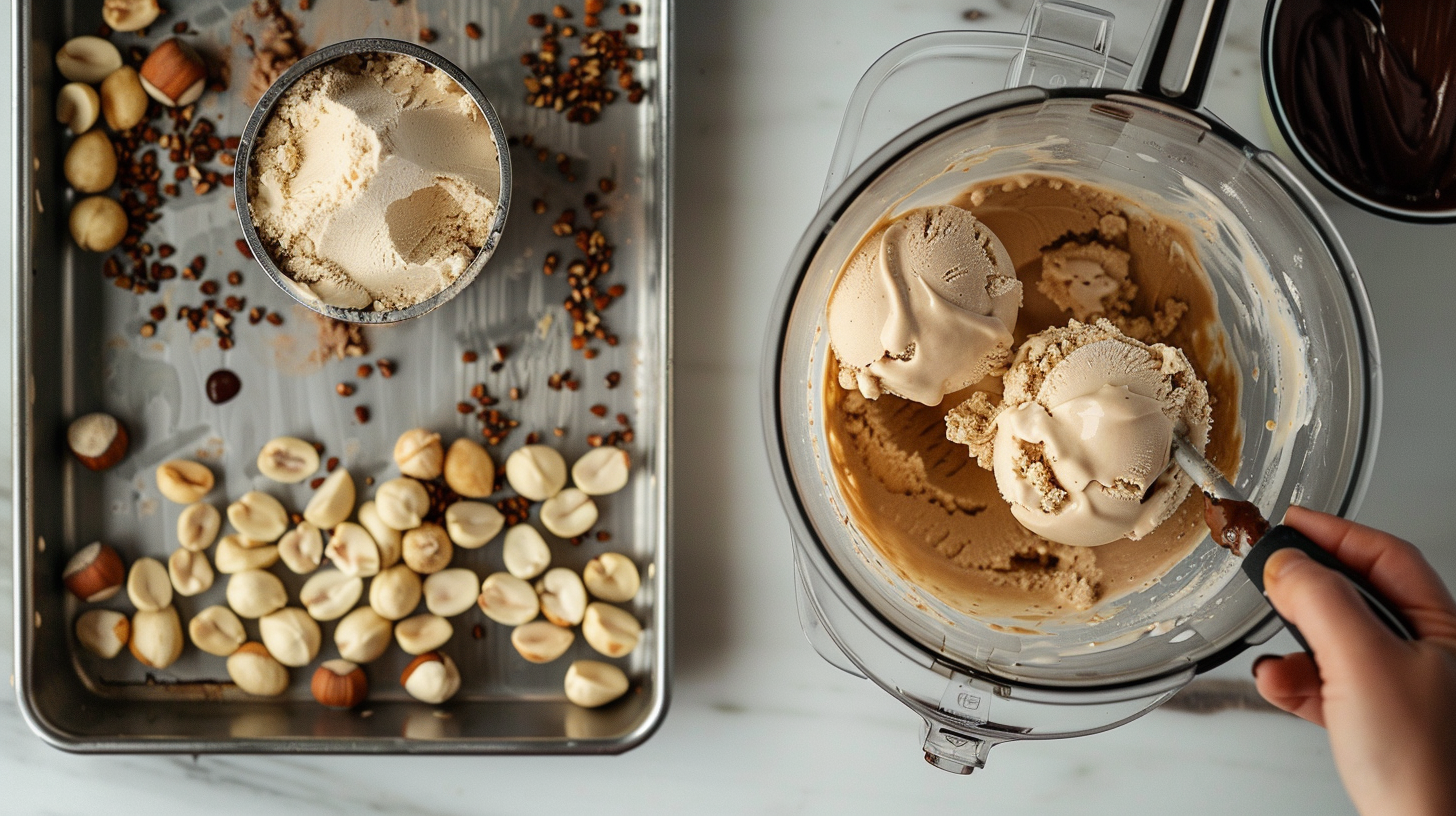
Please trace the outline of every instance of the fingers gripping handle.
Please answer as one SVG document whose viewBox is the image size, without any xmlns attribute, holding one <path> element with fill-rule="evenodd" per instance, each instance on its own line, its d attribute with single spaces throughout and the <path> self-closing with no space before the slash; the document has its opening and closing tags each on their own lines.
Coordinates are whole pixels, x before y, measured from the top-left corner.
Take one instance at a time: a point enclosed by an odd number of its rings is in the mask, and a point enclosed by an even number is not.
<svg viewBox="0 0 1456 816">
<path fill-rule="evenodd" d="M 1282 524 L 1271 529 L 1250 551 L 1242 564 L 1243 571 L 1266 598 L 1264 579 L 1265 564 L 1274 553 L 1280 550 L 1291 548 L 1300 550 L 1316 562 L 1341 574 L 1351 582 L 1377 618 L 1396 635 L 1406 640 L 1415 640 L 1414 629 L 1401 613 L 1362 576 L 1337 559 L 1329 552 L 1293 528 Z M 1306 652 L 1314 654 L 1298 629 L 1285 619 L 1285 625 L 1296 640 Z"/>
</svg>

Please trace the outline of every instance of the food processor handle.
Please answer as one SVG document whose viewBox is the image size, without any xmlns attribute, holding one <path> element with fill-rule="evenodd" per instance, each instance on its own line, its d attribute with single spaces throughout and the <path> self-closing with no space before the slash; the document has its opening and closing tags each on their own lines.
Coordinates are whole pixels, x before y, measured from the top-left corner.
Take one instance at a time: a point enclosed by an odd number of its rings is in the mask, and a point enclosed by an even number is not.
<svg viewBox="0 0 1456 816">
<path fill-rule="evenodd" d="M 1130 76 L 1128 88 L 1189 109 L 1197 109 L 1202 101 L 1223 31 L 1230 0 L 1165 0 Z"/>
<path fill-rule="evenodd" d="M 1242 563 L 1243 570 L 1256 587 L 1267 597 L 1264 587 L 1264 567 L 1269 558 L 1277 551 L 1291 548 L 1300 550 L 1318 563 L 1340 573 L 1350 580 L 1377 618 L 1396 635 L 1406 640 L 1415 640 L 1414 629 L 1394 605 L 1379 592 L 1362 576 L 1336 558 L 1329 552 L 1296 530 L 1283 524 L 1274 527 L 1254 545 Z M 1308 653 L 1314 654 L 1298 629 L 1285 619 L 1285 626 L 1303 649 Z"/>
</svg>

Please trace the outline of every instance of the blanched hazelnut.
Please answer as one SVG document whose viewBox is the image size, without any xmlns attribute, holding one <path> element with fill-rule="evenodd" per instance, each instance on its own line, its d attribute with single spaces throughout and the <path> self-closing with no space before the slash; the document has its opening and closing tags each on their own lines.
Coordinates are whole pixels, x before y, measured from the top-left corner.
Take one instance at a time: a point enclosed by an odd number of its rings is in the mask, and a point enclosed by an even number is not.
<svg viewBox="0 0 1456 816">
<path fill-rule="evenodd" d="M 288 513 L 279 500 L 268 494 L 258 491 L 249 491 L 228 506 L 227 515 L 230 523 L 244 537 L 253 541 L 267 543 L 275 542 L 286 531 L 288 522 Z"/>
<path fill-rule="evenodd" d="M 260 570 L 269 568 L 279 560 L 278 548 L 274 545 L 255 542 L 235 534 L 229 534 L 220 539 L 214 554 L 214 566 L 217 572 L 230 575 L 250 570 Z"/>
<path fill-rule="evenodd" d="M 156 483 L 163 496 L 172 502 L 185 505 L 194 503 L 205 497 L 214 488 L 215 478 L 211 470 L 204 465 L 195 461 L 178 459 L 164 462 L 156 468 Z"/>
<path fill-rule="evenodd" d="M 307 580 L 300 591 L 300 602 L 315 620 L 325 621 L 337 619 L 353 609 L 363 594 L 363 582 L 361 578 L 348 575 L 336 569 L 326 569 L 316 573 Z"/>
<path fill-rule="evenodd" d="M 307 441 L 293 437 L 277 437 L 265 443 L 258 455 L 256 463 L 260 473 L 268 479 L 285 484 L 297 484 L 319 469 L 319 456 L 317 450 Z"/>
<path fill-rule="evenodd" d="M 625 610 L 602 602 L 594 602 L 588 605 L 582 623 L 582 633 L 588 644 L 598 652 L 609 657 L 621 657 L 634 650 L 641 638 L 642 627 L 635 617 Z"/>
<path fill-rule="evenodd" d="M 586 592 L 581 579 L 574 571 L 559 566 L 547 571 L 536 584 L 535 589 L 540 597 L 541 611 L 548 620 L 560 626 L 573 626 L 581 623 L 587 604 Z"/>
<path fill-rule="evenodd" d="M 212 587 L 214 580 L 214 572 L 205 554 L 186 549 L 178 549 L 169 557 L 167 569 L 171 583 L 176 593 L 185 597 L 195 596 Z"/>
<path fill-rule="evenodd" d="M 342 658 L 359 663 L 369 663 L 383 655 L 391 642 L 393 624 L 366 606 L 350 611 L 336 626 L 334 636 L 336 646 Z"/>
<path fill-rule="evenodd" d="M 460 689 L 461 681 L 458 669 L 452 659 L 440 652 L 430 652 L 419 656 L 407 665 L 401 676 L 401 684 L 410 695 L 423 702 L 433 704 L 442 703 L 452 697 Z"/>
<path fill-rule="evenodd" d="M 124 66 L 114 71 L 102 82 L 100 90 L 101 108 L 108 126 L 117 131 L 128 130 L 141 122 L 145 117 L 148 104 L 148 98 L 140 83 L 139 76 L 134 68 Z"/>
<path fill-rule="evenodd" d="M 353 512 L 356 496 L 355 486 L 351 476 L 347 469 L 340 467 L 330 474 L 314 493 L 303 511 L 303 515 L 306 520 L 322 530 L 334 528 L 344 522 Z"/>
<path fill-rule="evenodd" d="M 207 77 L 207 68 L 201 57 L 191 46 L 174 36 L 157 45 L 143 62 L 140 69 L 140 78 L 144 89 L 152 98 L 169 107 L 183 107 L 196 101 L 204 90 Z"/>
<path fill-rule="evenodd" d="M 602 600 L 618 603 L 630 602 L 636 595 L 640 587 L 640 577 L 635 563 L 625 555 L 609 552 L 600 555 L 588 562 L 583 572 L 583 582 L 592 595 Z"/>
<path fill-rule="evenodd" d="M 130 638 L 130 622 L 125 614 L 116 611 L 104 609 L 91 609 L 78 616 L 75 627 L 76 636 L 81 645 L 93 654 L 106 659 L 114 658 L 128 642 Z"/>
<path fill-rule="evenodd" d="M 229 579 L 226 590 L 226 597 L 229 605 L 236 614 L 243 618 L 256 619 L 282 608 L 287 604 L 287 592 L 281 580 L 273 574 L 260 570 L 246 570 L 233 575 Z"/>
<path fill-rule="evenodd" d="M 470 439 L 461 438 L 454 441 L 445 456 L 444 475 L 447 485 L 460 496 L 468 498 L 483 498 L 492 494 L 494 490 L 495 467 L 492 459 L 484 447 Z"/>
<path fill-rule="evenodd" d="M 507 479 L 512 488 L 520 495 L 532 501 L 543 501 L 555 495 L 564 487 L 567 479 L 567 467 L 560 453 L 546 445 L 525 445 L 508 456 L 505 465 Z"/>
<path fill-rule="evenodd" d="M 377 513 L 384 524 L 398 531 L 406 531 L 419 526 L 429 508 L 429 496 L 421 483 L 408 477 L 400 477 L 383 482 L 376 491 L 374 499 Z"/>
<path fill-rule="evenodd" d="M 56 103 L 56 114 L 58 122 L 67 126 L 72 133 L 78 135 L 87 131 L 94 125 L 100 113 L 100 99 L 98 93 L 90 85 L 79 82 L 71 82 L 62 87 Z"/>
<path fill-rule="evenodd" d="M 568 539 L 585 534 L 598 520 L 598 509 L 590 496 L 576 488 L 566 488 L 542 504 L 539 515 L 541 523 L 552 533 L 559 537 Z"/>
<path fill-rule="evenodd" d="M 286 690 L 290 681 L 288 670 L 271 655 L 262 643 L 248 642 L 241 646 L 228 657 L 226 665 L 229 676 L 240 690 L 255 696 L 278 696 Z"/>
<path fill-rule="evenodd" d="M 358 665 L 348 660 L 336 659 L 326 661 L 316 670 L 311 680 L 310 689 L 316 701 L 330 708 L 349 709 L 361 704 L 366 699 L 368 691 L 368 682 L 366 674 Z"/>
<path fill-rule="evenodd" d="M 512 631 L 511 642 L 520 655 L 527 660 L 534 663 L 547 663 L 555 660 L 565 653 L 574 641 L 575 635 L 571 629 L 561 627 L 547 621 L 542 620 L 527 623 L 517 627 Z"/>
<path fill-rule="evenodd" d="M 575 486 L 589 495 L 595 496 L 608 495 L 621 490 L 628 482 L 630 475 L 630 456 L 625 450 L 612 446 L 603 446 L 592 449 L 577 460 L 571 470 L 572 480 Z"/>
<path fill-rule="evenodd" d="M 183 637 L 179 617 L 175 607 L 167 606 L 157 610 L 140 610 L 133 615 L 129 648 L 134 657 L 149 668 L 162 669 L 174 663 L 181 654 L 183 647 Z"/>
<path fill-rule="evenodd" d="M 69 230 L 78 247 L 89 252 L 107 252 L 119 245 L 125 236 L 127 228 L 127 217 L 119 202 L 103 195 L 86 197 L 74 205 L 69 218 Z"/>
<path fill-rule="evenodd" d="M 380 572 L 370 583 L 369 594 L 369 606 L 383 618 L 393 621 L 399 620 L 409 615 L 418 607 L 422 594 L 422 583 L 420 577 L 405 565 L 396 565 Z"/>
<path fill-rule="evenodd" d="M 402 559 L 408 567 L 424 576 L 444 569 L 450 562 L 453 556 L 453 545 L 444 529 L 434 523 L 424 523 L 416 528 L 408 531 L 404 534 L 402 544 Z"/>
<path fill-rule="evenodd" d="M 162 12 L 157 0 L 104 0 L 102 7 L 102 19 L 113 31 L 124 32 L 137 31 L 151 25 Z"/>
<path fill-rule="evenodd" d="M 439 435 L 422 428 L 416 428 L 405 432 L 397 439 L 393 451 L 393 458 L 403 475 L 422 480 L 429 480 L 440 476 L 444 458 L 444 454 Z"/>
<path fill-rule="evenodd" d="M 320 566 L 324 553 L 324 543 L 321 531 L 307 521 L 303 521 L 282 536 L 278 544 L 278 552 L 281 559 L 290 570 L 297 574 L 309 574 Z"/>
<path fill-rule="evenodd" d="M 507 571 L 518 578 L 529 579 L 537 577 L 551 564 L 551 553 L 549 547 L 542 536 L 530 524 L 518 524 L 506 531 L 502 549 L 503 558 Z"/>
<path fill-rule="evenodd" d="M 224 606 L 214 605 L 201 610 L 189 622 L 188 631 L 190 639 L 195 646 L 203 651 L 213 655 L 225 657 L 236 651 L 246 640 L 246 633 L 242 623 L 233 611 Z"/>
<path fill-rule="evenodd" d="M 221 524 L 221 514 L 214 505 L 198 502 L 186 506 L 179 515 L 177 522 L 177 533 L 179 545 L 185 549 L 195 552 L 202 552 L 212 546 L 218 534 Z"/>
<path fill-rule="evenodd" d="M 536 618 L 540 611 L 540 598 L 530 583 L 507 573 L 493 573 L 484 580 L 477 602 L 483 613 L 496 622 L 512 626 L 524 624 Z"/>
<path fill-rule="evenodd" d="M 123 64 L 120 52 L 111 42 L 103 38 L 88 35 L 73 38 L 67 41 L 57 53 L 55 59 L 58 70 L 69 81 L 95 85 Z"/>
<path fill-rule="evenodd" d="M 103 130 L 95 129 L 76 137 L 64 158 L 63 169 L 66 181 L 80 193 L 99 193 L 109 188 L 115 180 L 117 171 L 117 161 L 115 151 L 109 138 Z"/>
<path fill-rule="evenodd" d="M 375 502 L 369 501 L 360 505 L 357 515 L 359 524 L 368 531 L 378 547 L 380 564 L 381 569 L 393 566 L 401 559 L 402 534 L 382 521 L 378 513 Z"/>
<path fill-rule="evenodd" d="M 408 654 L 417 655 L 434 650 L 447 643 L 453 633 L 453 627 L 447 619 L 433 614 L 421 614 L 399 621 L 395 626 L 395 637 L 401 648 Z"/>
<path fill-rule="evenodd" d="M 356 523 L 344 522 L 335 526 L 324 554 L 340 571 L 348 575 L 360 577 L 368 577 L 379 573 L 379 554 L 378 547 L 366 529 Z"/>
<path fill-rule="evenodd" d="M 466 568 L 454 568 L 440 571 L 430 575 L 423 582 L 423 592 L 426 608 L 433 614 L 448 618 L 464 613 L 475 605 L 479 590 L 480 580 L 474 571 Z"/>
<path fill-rule="evenodd" d="M 70 558 L 63 572 L 63 582 L 66 588 L 79 599 L 86 602 L 100 602 L 115 596 L 120 590 L 126 578 L 126 571 L 120 556 L 114 548 L 100 542 L 93 542 L 80 550 Z"/>
<path fill-rule="evenodd" d="M 468 549 L 474 549 L 485 545 L 498 534 L 504 525 L 504 516 L 494 506 L 480 502 L 460 501 L 452 504 L 446 509 L 445 518 L 447 532 L 455 545 Z"/>
<path fill-rule="evenodd" d="M 321 643 L 321 631 L 314 619 L 302 609 L 295 607 L 286 607 L 259 618 L 259 631 L 262 642 L 272 656 L 285 666 L 296 667 L 307 665 L 317 656 Z"/>
<path fill-rule="evenodd" d="M 134 561 L 127 578 L 127 590 L 128 596 L 134 606 L 140 611 L 157 611 L 172 604 L 173 588 L 166 568 L 161 562 L 149 557 L 143 557 Z"/>
<path fill-rule="evenodd" d="M 566 674 L 564 684 L 566 697 L 573 703 L 584 708 L 595 708 L 616 700 L 628 691 L 629 683 L 624 672 L 616 666 L 595 660 L 577 660 L 571 664 Z"/>
<path fill-rule="evenodd" d="M 106 470 L 118 463 L 126 454 L 129 444 L 129 436 L 124 426 L 112 416 L 104 413 L 90 413 L 75 420 L 68 426 L 67 441 L 73 454 L 81 464 L 93 471 Z"/>
</svg>

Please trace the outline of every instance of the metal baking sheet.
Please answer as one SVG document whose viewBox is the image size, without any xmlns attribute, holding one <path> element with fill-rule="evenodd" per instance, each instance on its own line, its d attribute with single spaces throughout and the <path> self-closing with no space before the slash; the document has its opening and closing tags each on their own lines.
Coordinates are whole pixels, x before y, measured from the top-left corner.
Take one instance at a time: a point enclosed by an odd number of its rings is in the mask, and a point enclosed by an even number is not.
<svg viewBox="0 0 1456 816">
<path fill-rule="evenodd" d="M 135 295 L 102 276 L 102 256 L 78 251 L 68 235 L 67 214 L 74 199 L 60 169 L 67 138 L 52 109 L 61 84 L 52 55 L 68 37 L 98 30 L 99 1 L 18 3 L 15 10 L 17 130 L 15 293 L 16 684 L 25 715 L 41 738 L 72 751 L 211 752 L 616 753 L 649 737 L 665 713 L 669 682 L 668 580 L 670 391 L 670 0 L 642 2 L 633 43 L 645 50 L 636 75 L 649 90 L 639 106 L 621 100 L 589 127 L 525 104 L 520 57 L 538 33 L 526 19 L 555 5 L 488 0 L 315 0 L 305 12 L 296 0 L 281 4 L 311 49 L 356 36 L 417 40 L 423 28 L 435 32 L 431 46 L 471 75 L 490 98 L 510 135 L 532 135 L 536 148 L 514 147 L 514 203 L 500 247 L 480 278 L 453 301 L 417 321 L 366 329 L 366 356 L 332 358 L 321 326 L 238 251 L 239 228 L 228 190 L 169 199 L 145 240 L 176 247 L 175 266 L 202 255 L 205 280 L 285 318 L 280 326 L 236 320 L 236 346 L 223 350 L 211 332 L 190 333 L 175 317 L 177 306 L 200 304 L 199 281 L 169 280 L 155 294 Z M 175 548 L 178 507 L 160 498 L 152 466 L 170 457 L 200 458 L 214 469 L 219 485 L 208 499 L 220 507 L 250 488 L 264 489 L 301 511 L 311 488 L 272 484 L 258 474 L 254 457 L 266 439 L 285 434 L 318 441 L 354 475 L 362 502 L 395 471 L 390 454 L 397 434 L 416 426 L 479 439 L 479 424 L 456 409 L 481 382 L 519 424 L 492 452 L 498 464 L 533 431 L 572 460 L 588 449 L 588 436 L 619 430 L 619 412 L 632 424 L 633 477 L 627 489 L 599 502 L 605 542 L 593 535 L 576 545 L 550 537 L 554 564 L 579 569 L 600 551 L 625 551 L 643 571 L 643 589 L 630 607 L 646 628 L 641 646 L 619 663 L 633 682 L 625 698 L 600 710 L 582 710 L 565 701 L 561 678 L 574 658 L 602 659 L 579 637 L 564 658 L 543 666 L 524 662 L 509 644 L 509 631 L 474 609 L 457 618 L 447 651 L 461 667 L 462 691 L 442 707 L 414 702 L 397 683 L 408 656 L 396 648 L 369 667 L 371 700 L 352 713 L 323 709 L 308 694 L 312 666 L 334 654 L 331 623 L 323 624 L 324 648 L 280 699 L 249 698 L 228 683 L 223 661 L 191 647 L 167 670 L 149 671 L 126 654 L 104 661 L 78 647 L 71 628 L 83 606 L 61 588 L 67 557 L 94 539 L 114 544 L 127 561 L 146 554 L 163 560 Z M 116 43 L 157 43 L 185 20 L 188 38 L 231 68 L 229 91 L 205 94 L 197 109 L 223 136 L 239 134 L 251 107 L 245 89 L 252 56 L 246 37 L 258 28 L 249 0 L 175 0 L 146 36 L 115 35 Z M 621 340 L 615 347 L 594 341 L 595 359 L 572 347 L 565 265 L 577 255 L 570 238 L 552 235 L 551 224 L 566 206 L 581 212 L 586 191 L 597 192 L 608 211 L 601 223 L 616 251 L 605 284 L 622 283 L 627 293 L 603 314 Z M 104 475 L 85 471 L 65 450 L 68 420 L 97 409 L 118 415 L 133 435 L 129 457 Z M 218 407 L 204 397 L 204 380 L 219 367 L 236 371 L 244 383 L 239 397 Z M 499 539 L 476 551 L 457 550 L 454 564 L 486 574 L 502 569 Z M 225 575 L 207 593 L 175 600 L 183 619 L 224 599 Z M 356 366 L 384 357 L 397 363 L 394 377 L 356 377 Z M 150 339 L 139 334 L 153 305 L 169 313 Z M 568 370 L 581 387 L 552 389 L 550 375 Z M 577 181 L 567 181 L 556 167 L 556 153 L 567 154 Z M 272 568 L 294 593 L 304 580 L 279 565 Z M 555 276 L 541 274 L 548 251 L 563 260 Z M 624 23 L 613 2 L 603 14 L 604 28 Z M 511 350 L 494 372 L 490 350 L 498 344 Z M 124 593 L 100 606 L 130 611 Z M 600 177 L 616 182 L 610 195 L 596 190 Z M 347 399 L 335 393 L 341 381 L 356 389 Z M 233 269 L 242 273 L 241 286 L 224 282 Z M 478 24 L 482 37 L 467 37 L 466 23 Z M 620 385 L 607 388 L 608 372 L 620 373 Z"/>
</svg>

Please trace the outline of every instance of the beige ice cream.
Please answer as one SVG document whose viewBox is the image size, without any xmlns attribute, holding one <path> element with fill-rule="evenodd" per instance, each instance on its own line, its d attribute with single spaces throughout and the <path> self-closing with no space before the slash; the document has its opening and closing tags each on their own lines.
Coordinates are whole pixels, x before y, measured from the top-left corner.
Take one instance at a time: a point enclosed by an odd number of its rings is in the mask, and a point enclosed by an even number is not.
<svg viewBox="0 0 1456 816">
<path fill-rule="evenodd" d="M 1173 433 L 1186 435 L 1201 451 L 1208 443 L 1211 415 L 1208 391 L 1181 350 L 1162 344 L 1149 345 L 1130 338 L 1105 319 L 1090 325 L 1073 320 L 1067 326 L 1048 329 L 1024 341 L 1003 381 L 1003 399 L 998 405 L 980 391 L 946 416 L 947 438 L 967 445 L 983 467 L 992 467 L 1000 493 L 1019 522 L 1047 540 L 1074 546 L 1099 546 L 1122 538 L 1141 539 L 1170 517 L 1187 496 L 1192 482 L 1169 458 Z"/>
<path fill-rule="evenodd" d="M 489 235 L 501 191 L 498 146 L 479 106 L 454 79 L 422 62 L 402 55 L 377 54 L 342 59 L 309 72 L 284 94 L 261 133 L 254 159 L 249 197 L 251 213 L 260 234 L 281 270 L 325 304 L 352 309 L 397 310 L 424 301 L 448 287 L 471 263 Z"/>
<path fill-rule="evenodd" d="M 1171 517 L 1139 539 L 1124 538 L 1096 547 L 1067 546 L 1031 531 L 1014 515 L 991 470 L 979 467 L 964 446 L 947 439 L 946 413 L 982 390 L 989 405 L 1001 404 L 1001 390 L 1019 381 L 1014 366 L 1004 378 L 991 377 L 932 406 L 888 394 L 870 400 L 856 387 L 841 387 L 839 362 L 825 360 L 824 428 L 829 465 L 849 518 L 884 564 L 929 595 L 967 614 L 1017 618 L 1026 626 L 1148 587 L 1175 565 L 1205 536 L 1201 500 L 1195 494 L 1175 504 Z M 953 203 L 969 211 L 1002 241 L 1025 291 L 1013 333 L 1017 344 L 1077 317 L 1048 296 L 1042 285 L 1059 258 L 1091 257 L 1116 268 L 1125 256 L 1126 279 L 1118 278 L 1117 297 L 1099 306 L 1118 329 L 1149 344 L 1157 341 L 1181 350 L 1210 396 L 1212 421 L 1205 455 L 1229 476 L 1236 475 L 1242 440 L 1238 413 L 1240 375 L 1230 356 L 1213 295 L 1186 228 L 1104 188 L 1049 174 L 1029 173 L 992 179 L 970 186 Z M 1122 420 L 1131 425 L 1159 423 L 1146 404 L 1130 399 L 1133 409 L 1122 412 Z M 1124 455 L 1120 470 L 1158 472 L 1157 457 L 1135 468 Z M 1116 414 L 1094 398 L 1087 406 Z M 1082 275 L 1098 275 L 1097 271 L 1082 266 Z"/>
<path fill-rule="evenodd" d="M 1021 286 L 1006 250 L 997 238 L 968 211 L 953 205 L 912 210 L 868 235 L 841 273 L 829 298 L 828 319 L 831 343 L 840 365 L 839 379 L 843 387 L 856 389 L 871 400 L 886 393 L 937 406 L 946 394 L 968 386 L 1004 366 L 1010 356 L 1012 334 L 1021 300 Z"/>
</svg>

